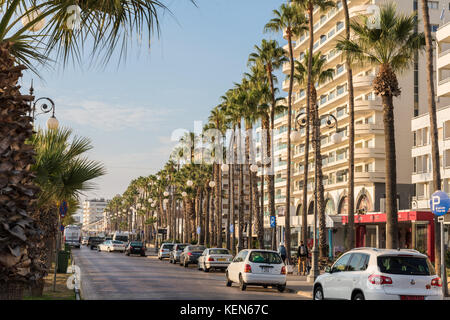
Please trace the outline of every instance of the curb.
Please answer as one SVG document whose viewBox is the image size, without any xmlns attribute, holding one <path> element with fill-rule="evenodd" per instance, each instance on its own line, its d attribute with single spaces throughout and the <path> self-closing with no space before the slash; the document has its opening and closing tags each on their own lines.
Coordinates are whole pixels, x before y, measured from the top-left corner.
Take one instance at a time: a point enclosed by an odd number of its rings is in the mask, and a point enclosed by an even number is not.
<svg viewBox="0 0 450 320">
<path fill-rule="evenodd" d="M 302 291 L 297 291 L 296 294 L 302 296 L 312 299 L 312 295 L 313 294 L 309 293 Z"/>
</svg>

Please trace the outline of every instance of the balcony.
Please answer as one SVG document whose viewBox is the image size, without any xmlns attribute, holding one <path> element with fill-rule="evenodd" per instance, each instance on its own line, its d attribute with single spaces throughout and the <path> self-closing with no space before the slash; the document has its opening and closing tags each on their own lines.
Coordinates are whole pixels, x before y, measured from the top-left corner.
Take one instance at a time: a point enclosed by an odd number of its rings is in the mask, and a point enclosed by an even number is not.
<svg viewBox="0 0 450 320">
<path fill-rule="evenodd" d="M 380 134 L 384 134 L 384 128 L 382 124 L 355 124 L 355 135 L 361 136 L 368 135 Z"/>
<path fill-rule="evenodd" d="M 440 52 L 438 56 L 436 65 L 437 69 L 443 69 L 450 70 L 450 49 Z"/>
<path fill-rule="evenodd" d="M 436 33 L 436 38 L 438 42 L 449 43 L 450 43 L 450 21 L 439 28 Z"/>
<path fill-rule="evenodd" d="M 450 97 L 450 77 L 449 77 L 442 80 L 439 80 L 437 86 L 437 96 L 440 97 Z"/>
<path fill-rule="evenodd" d="M 355 158 L 360 158 L 364 159 L 369 158 L 375 158 L 384 159 L 385 157 L 385 150 L 381 148 L 355 148 Z"/>
<path fill-rule="evenodd" d="M 349 12 L 350 18 L 352 18 L 363 15 L 367 15 L 371 14 L 367 12 L 368 7 L 372 4 L 366 4 L 364 5 L 360 5 L 349 8 Z"/>
<path fill-rule="evenodd" d="M 354 176 L 355 182 L 356 183 L 375 182 L 385 182 L 385 176 L 386 176 L 384 172 L 355 172 Z"/>
<path fill-rule="evenodd" d="M 370 114 L 374 111 L 379 111 L 380 113 L 383 109 L 381 99 L 378 98 L 374 100 L 355 100 L 354 105 L 355 116 L 356 115 L 361 116 Z"/>
<path fill-rule="evenodd" d="M 364 91 L 366 91 L 370 90 L 373 86 L 373 82 L 376 76 L 372 75 L 368 75 L 366 76 L 356 76 L 353 80 L 353 84 L 355 92 L 355 95 Z"/>
</svg>

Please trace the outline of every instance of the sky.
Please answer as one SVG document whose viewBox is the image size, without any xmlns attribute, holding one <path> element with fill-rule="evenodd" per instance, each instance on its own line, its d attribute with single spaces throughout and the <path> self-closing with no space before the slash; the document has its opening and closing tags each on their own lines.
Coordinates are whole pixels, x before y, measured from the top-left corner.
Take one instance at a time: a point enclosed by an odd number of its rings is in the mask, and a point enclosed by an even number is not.
<svg viewBox="0 0 450 320">
<path fill-rule="evenodd" d="M 88 60 L 82 65 L 55 66 L 51 69 L 41 69 L 41 79 L 29 73 L 23 77 L 22 86 L 27 89 L 33 79 L 36 97 L 50 97 L 55 101 L 57 118 L 62 126 L 72 128 L 75 135 L 91 138 L 94 149 L 87 153 L 90 159 L 100 161 L 106 166 L 107 174 L 95 181 L 97 188 L 85 194 L 85 198 L 111 198 L 115 195 L 123 193 L 132 179 L 156 173 L 168 159 L 170 152 L 176 143 L 171 141 L 172 132 L 177 129 L 194 130 L 194 121 L 206 121 L 211 109 L 220 103 L 220 97 L 237 82 L 242 79 L 242 74 L 247 71 L 247 60 L 255 44 L 259 44 L 263 38 L 279 40 L 281 46 L 285 44 L 280 35 L 263 33 L 263 27 L 272 17 L 272 10 L 279 7 L 285 0 L 197 0 L 197 8 L 187 0 L 171 0 L 166 2 L 173 15 L 161 14 L 161 36 L 154 38 L 150 49 L 144 44 L 140 49 L 137 44 L 129 51 L 125 61 L 120 62 L 116 54 L 104 69 L 90 66 Z M 49 115 L 40 115 L 36 122 L 38 126 L 44 127 Z"/>
</svg>

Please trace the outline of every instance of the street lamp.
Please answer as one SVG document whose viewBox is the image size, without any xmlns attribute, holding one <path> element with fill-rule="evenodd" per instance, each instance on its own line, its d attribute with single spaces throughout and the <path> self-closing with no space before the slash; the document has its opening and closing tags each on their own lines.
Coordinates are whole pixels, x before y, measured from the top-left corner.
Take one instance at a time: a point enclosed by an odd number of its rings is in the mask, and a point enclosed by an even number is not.
<svg viewBox="0 0 450 320">
<path fill-rule="evenodd" d="M 188 187 L 192 187 L 193 185 L 193 181 L 192 180 L 188 180 L 186 183 Z"/>
<path fill-rule="evenodd" d="M 35 119 L 38 115 L 45 114 L 52 112 L 52 116 L 47 120 L 47 128 L 51 130 L 56 130 L 59 126 L 59 122 L 55 116 L 55 105 L 54 101 L 50 98 L 46 97 L 42 97 L 32 102 L 31 109 L 31 116 L 34 124 Z M 33 84 L 31 84 L 30 91 L 30 95 L 33 96 L 33 101 L 34 99 L 33 93 L 34 91 Z M 37 113 L 36 112 L 37 109 L 40 109 L 41 112 Z"/>
<path fill-rule="evenodd" d="M 258 170 L 258 165 L 256 164 L 252 164 L 250 167 L 250 171 L 254 173 L 256 173 Z"/>
<path fill-rule="evenodd" d="M 315 152 L 314 161 L 315 161 L 314 194 L 314 214 L 313 237 L 312 262 L 310 273 L 306 279 L 310 282 L 314 282 L 320 273 L 318 266 L 318 259 L 317 234 L 317 220 L 318 180 L 317 152 Z M 326 126 L 331 129 L 335 127 L 336 131 L 332 136 L 331 141 L 335 144 L 340 143 L 342 139 L 338 131 L 338 122 L 336 117 L 331 114 L 325 114 L 312 121 L 313 131 L 313 136 L 312 140 L 316 146 L 320 143 L 320 133 L 321 119 L 327 117 Z M 297 125 L 302 128 L 307 125 L 304 112 L 300 112 L 295 119 L 295 129 L 291 133 L 291 139 L 294 143 L 298 143 L 301 139 L 301 134 L 297 129 Z M 305 153 L 305 159 L 308 157 Z M 307 199 L 303 199 L 305 204 L 306 200 Z"/>
<path fill-rule="evenodd" d="M 216 182 L 214 181 L 210 181 L 209 183 L 209 187 L 212 188 L 214 188 L 216 186 Z"/>
<path fill-rule="evenodd" d="M 229 165 L 227 164 L 222 164 L 221 169 L 223 170 L 221 171 L 228 172 L 229 170 Z"/>
<path fill-rule="evenodd" d="M 169 192 L 166 191 L 163 193 L 165 197 L 169 196 Z"/>
<path fill-rule="evenodd" d="M 183 198 L 187 197 L 187 192 L 184 191 L 180 194 L 182 194 L 182 197 L 185 197 Z"/>
</svg>

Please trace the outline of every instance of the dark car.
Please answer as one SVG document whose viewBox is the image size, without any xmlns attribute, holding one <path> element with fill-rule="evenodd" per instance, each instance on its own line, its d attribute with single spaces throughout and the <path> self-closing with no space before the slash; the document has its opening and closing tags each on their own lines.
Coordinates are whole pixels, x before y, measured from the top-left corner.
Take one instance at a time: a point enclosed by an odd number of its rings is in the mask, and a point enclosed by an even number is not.
<svg viewBox="0 0 450 320">
<path fill-rule="evenodd" d="M 188 244 L 184 244 L 178 243 L 179 244 L 175 244 L 171 252 L 170 253 L 169 262 L 172 263 L 177 264 L 180 260 L 180 256 L 183 251 Z"/>
<path fill-rule="evenodd" d="M 145 247 L 143 243 L 144 242 L 136 241 L 132 241 L 128 243 L 125 250 L 125 254 L 128 256 L 131 254 L 138 254 L 145 257 Z"/>
<path fill-rule="evenodd" d="M 98 247 L 98 245 L 104 242 L 105 241 L 104 238 L 100 237 L 89 237 L 87 246 L 92 250 Z"/>
<path fill-rule="evenodd" d="M 187 268 L 189 264 L 196 264 L 198 263 L 198 259 L 203 253 L 203 252 L 206 248 L 205 246 L 195 245 L 189 245 L 184 249 L 180 256 L 180 265 L 182 265 Z"/>
</svg>

